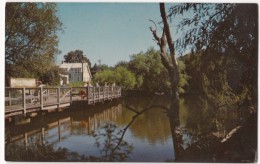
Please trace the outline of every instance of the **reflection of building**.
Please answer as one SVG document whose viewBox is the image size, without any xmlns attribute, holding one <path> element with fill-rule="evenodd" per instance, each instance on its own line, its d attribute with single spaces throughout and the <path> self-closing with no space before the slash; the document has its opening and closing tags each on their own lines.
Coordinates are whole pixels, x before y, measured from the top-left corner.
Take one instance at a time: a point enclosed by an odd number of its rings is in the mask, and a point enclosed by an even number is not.
<svg viewBox="0 0 260 164">
<path fill-rule="evenodd" d="M 8 143 L 24 143 L 26 148 L 31 144 L 36 144 L 34 143 L 39 142 L 42 144 L 47 143 L 45 142 L 54 144 L 61 141 L 74 135 L 86 135 L 91 136 L 91 132 L 99 128 L 106 123 L 110 121 L 115 121 L 119 118 L 122 113 L 122 105 L 117 105 L 109 108 L 100 112 L 95 113 L 92 115 L 88 115 L 90 114 L 84 112 L 79 114 L 63 117 L 61 114 L 61 117 L 56 119 L 52 117 L 45 118 L 45 120 L 40 121 L 41 123 L 37 121 L 32 123 L 37 125 L 44 124 L 41 126 L 32 126 L 25 128 L 21 128 L 12 132 L 15 134 L 10 134 L 10 137 L 5 141 Z"/>
<path fill-rule="evenodd" d="M 92 77 L 88 63 L 63 63 L 59 65 L 60 71 L 60 75 L 62 78 L 60 83 L 63 84 L 63 80 L 64 78 L 67 83 L 67 84 L 71 82 L 79 82 L 86 81 L 86 82 L 90 81 Z"/>
</svg>

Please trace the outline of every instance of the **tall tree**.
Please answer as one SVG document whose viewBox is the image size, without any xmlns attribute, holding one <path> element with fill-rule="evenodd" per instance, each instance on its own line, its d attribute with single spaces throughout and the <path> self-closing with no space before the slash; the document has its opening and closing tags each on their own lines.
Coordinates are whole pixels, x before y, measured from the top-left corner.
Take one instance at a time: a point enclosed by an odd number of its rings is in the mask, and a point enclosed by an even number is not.
<svg viewBox="0 0 260 164">
<path fill-rule="evenodd" d="M 257 4 L 211 4 L 185 3 L 176 5 L 170 8 L 170 14 L 166 16 L 162 9 L 164 5 L 160 4 L 161 14 L 164 24 L 162 37 L 160 39 L 156 34 L 156 30 L 151 29 L 161 49 L 161 44 L 164 40 L 163 37 L 165 34 L 168 42 L 172 39 L 167 34 L 168 29 L 166 22 L 168 18 L 174 21 L 175 16 L 183 15 L 187 12 L 189 17 L 182 20 L 178 25 L 178 30 L 182 31 L 183 35 L 172 44 L 172 49 L 169 47 L 171 53 L 174 48 L 179 50 L 180 52 L 184 52 L 187 48 L 192 50 L 192 54 L 201 54 L 196 60 L 200 60 L 198 65 L 192 68 L 198 70 L 196 75 L 193 77 L 199 77 L 198 80 L 200 82 L 199 86 L 209 100 L 219 109 L 237 100 L 238 104 L 244 104 L 245 109 L 256 115 L 257 103 L 257 79 L 258 23 L 258 8 Z M 254 137 L 256 129 L 253 128 L 247 131 Z M 227 110 L 237 109 L 237 106 L 228 106 Z M 173 135 L 175 144 L 177 135 Z M 161 55 L 163 60 L 164 60 L 163 55 Z"/>
<path fill-rule="evenodd" d="M 151 31 L 155 40 L 159 46 L 160 48 L 160 54 L 162 62 L 164 66 L 167 70 L 169 74 L 171 86 L 172 98 L 173 108 L 178 114 L 179 106 L 178 87 L 179 82 L 180 78 L 180 73 L 178 68 L 178 64 L 175 53 L 175 49 L 174 44 L 169 26 L 165 9 L 165 5 L 164 3 L 160 3 L 160 11 L 162 19 L 163 25 L 163 30 L 162 35 L 160 38 L 157 34 L 157 30 L 156 25 L 154 22 L 155 28 L 154 30 L 151 26 L 150 29 Z M 167 44 L 170 51 L 170 59 L 167 53 Z"/>
<path fill-rule="evenodd" d="M 17 3 L 7 2 L 6 5 L 5 34 L 5 54 L 6 76 L 6 80 L 10 77 L 37 77 L 44 72 L 49 69 L 53 64 L 55 59 L 55 55 L 59 53 L 57 46 L 58 42 L 57 31 L 62 30 L 62 24 L 59 20 L 56 14 L 56 4 L 52 3 Z"/>
<path fill-rule="evenodd" d="M 169 16 L 171 19 L 180 14 L 185 14 L 186 12 L 193 13 L 191 17 L 184 19 L 179 23 L 178 28 L 182 30 L 186 29 L 182 37 L 176 40 L 175 46 L 179 48 L 179 50 L 184 50 L 188 47 L 201 54 L 201 65 L 196 67 L 201 70 L 197 76 L 201 76 L 201 85 L 206 96 L 213 101 L 220 100 L 215 97 L 227 97 L 223 100 L 228 100 L 232 94 L 238 97 L 238 103 L 250 105 L 255 110 L 257 107 L 257 70 L 258 48 L 258 8 L 257 4 L 230 4 L 226 3 L 210 4 L 205 3 L 201 4 L 197 3 L 184 3 L 171 7 Z M 218 107 L 223 102 L 215 102 Z M 234 101 L 229 101 L 227 103 L 233 102 Z"/>
<path fill-rule="evenodd" d="M 155 26 L 154 30 L 151 26 L 150 29 L 151 31 L 155 40 L 160 48 L 160 54 L 162 62 L 164 66 L 167 70 L 168 72 L 171 85 L 172 99 L 170 110 L 168 110 L 169 115 L 170 119 L 170 124 L 172 128 L 172 134 L 175 150 L 175 160 L 179 156 L 181 148 L 180 135 L 177 134 L 177 130 L 176 130 L 179 126 L 180 125 L 179 116 L 179 101 L 178 86 L 180 79 L 180 74 L 178 66 L 178 64 L 175 53 L 175 48 L 170 29 L 167 18 L 169 18 L 168 17 L 165 10 L 165 6 L 164 2 L 159 4 L 160 8 L 160 11 L 162 19 L 163 26 L 162 30 L 163 29 L 162 35 L 160 38 L 157 34 L 157 30 L 156 25 L 152 20 Z M 167 54 L 167 44 L 170 51 L 170 55 Z"/>
<path fill-rule="evenodd" d="M 83 51 L 79 50 L 74 50 L 76 51 L 71 51 L 66 55 L 64 55 L 64 59 L 65 61 L 63 62 L 72 63 L 79 63 L 86 62 L 88 63 L 90 68 L 91 68 L 91 63 L 89 59 L 85 56 L 83 55 Z"/>
</svg>

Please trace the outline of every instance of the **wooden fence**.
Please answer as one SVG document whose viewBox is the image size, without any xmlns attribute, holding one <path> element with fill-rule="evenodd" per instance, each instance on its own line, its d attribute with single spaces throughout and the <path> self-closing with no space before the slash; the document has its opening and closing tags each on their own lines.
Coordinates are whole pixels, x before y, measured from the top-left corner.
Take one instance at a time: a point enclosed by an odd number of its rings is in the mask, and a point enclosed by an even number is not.
<svg viewBox="0 0 260 164">
<path fill-rule="evenodd" d="M 57 109 L 63 107 L 70 106 L 73 101 L 87 101 L 88 104 L 92 104 L 121 97 L 121 86 L 110 87 L 112 86 L 101 86 L 99 87 L 74 87 L 70 88 L 56 87 L 44 87 L 22 88 L 5 88 L 5 118 L 15 115 L 24 114 L 36 111 L 53 109 Z"/>
</svg>

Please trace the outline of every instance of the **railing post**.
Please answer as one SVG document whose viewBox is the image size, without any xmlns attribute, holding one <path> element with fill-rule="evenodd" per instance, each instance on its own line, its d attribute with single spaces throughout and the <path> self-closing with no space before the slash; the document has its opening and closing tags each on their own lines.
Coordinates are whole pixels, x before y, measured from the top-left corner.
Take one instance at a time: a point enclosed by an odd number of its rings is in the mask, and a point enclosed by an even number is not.
<svg viewBox="0 0 260 164">
<path fill-rule="evenodd" d="M 57 90 L 57 104 L 58 102 L 57 108 L 59 108 L 60 104 L 60 87 L 58 87 Z"/>
<path fill-rule="evenodd" d="M 40 144 L 44 145 L 45 132 L 45 128 L 41 128 L 41 141 L 42 143 Z"/>
<path fill-rule="evenodd" d="M 70 88 L 70 104 L 72 104 L 72 88 Z"/>
<path fill-rule="evenodd" d="M 27 151 L 28 149 L 28 137 L 26 132 L 24 135 L 25 139 L 24 137 L 24 143 Z"/>
<path fill-rule="evenodd" d="M 98 87 L 98 100 L 100 103 L 100 87 Z"/>
<path fill-rule="evenodd" d="M 114 98 L 114 88 L 115 87 L 111 86 L 110 91 L 111 98 Z"/>
<path fill-rule="evenodd" d="M 93 87 L 93 103 L 95 103 L 95 87 Z"/>
<path fill-rule="evenodd" d="M 60 120 L 58 120 L 58 136 L 60 142 L 61 140 L 61 133 Z"/>
<path fill-rule="evenodd" d="M 104 100 L 107 99 L 108 95 L 107 97 L 107 87 L 104 87 L 104 91 L 103 96 L 104 94 L 103 98 L 104 96 Z"/>
<path fill-rule="evenodd" d="M 43 110 L 43 87 L 40 87 L 40 107 L 41 105 L 40 109 Z"/>
<path fill-rule="evenodd" d="M 9 102 L 9 106 L 11 106 L 11 89 L 8 89 Z"/>
<path fill-rule="evenodd" d="M 89 105 L 90 99 L 90 91 L 89 93 L 90 89 L 89 88 L 91 87 L 87 86 L 87 91 L 88 95 L 87 93 L 88 98 L 87 100 Z"/>
<path fill-rule="evenodd" d="M 23 104 L 24 116 L 26 113 L 26 99 L 25 88 L 22 89 L 23 100 Z"/>
</svg>

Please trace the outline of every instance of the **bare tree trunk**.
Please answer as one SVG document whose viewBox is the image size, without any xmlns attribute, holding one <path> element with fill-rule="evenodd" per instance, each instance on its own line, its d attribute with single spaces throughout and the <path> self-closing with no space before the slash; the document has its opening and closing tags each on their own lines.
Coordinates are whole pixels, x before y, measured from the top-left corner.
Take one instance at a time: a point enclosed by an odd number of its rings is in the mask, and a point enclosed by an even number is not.
<svg viewBox="0 0 260 164">
<path fill-rule="evenodd" d="M 155 42 L 156 41 L 160 48 L 160 54 L 162 62 L 164 66 L 167 70 L 169 74 L 171 85 L 172 100 L 170 110 L 169 109 L 170 125 L 171 125 L 173 142 L 175 150 L 175 160 L 177 159 L 179 152 L 180 139 L 179 138 L 180 134 L 176 134 L 178 133 L 178 128 L 180 124 L 179 121 L 179 98 L 178 91 L 179 75 L 178 63 L 175 55 L 175 51 L 174 44 L 172 38 L 171 33 L 168 22 L 164 3 L 160 3 L 160 11 L 163 22 L 164 27 L 163 28 L 163 32 L 161 37 L 157 36 L 157 31 L 156 24 L 151 20 L 154 24 L 155 25 L 155 29 L 154 30 L 151 26 L 150 29 L 153 34 Z M 168 45 L 170 52 L 170 56 L 167 55 L 167 45 Z"/>
<path fill-rule="evenodd" d="M 160 54 L 162 62 L 164 66 L 168 71 L 170 79 L 171 85 L 172 99 L 173 109 L 176 110 L 175 113 L 179 111 L 179 100 L 177 88 L 179 81 L 179 74 L 178 63 L 175 54 L 174 44 L 172 38 L 171 33 L 168 22 L 167 17 L 165 10 L 165 6 L 164 3 L 160 3 L 160 11 L 163 22 L 164 27 L 163 28 L 163 32 L 161 37 L 158 36 L 156 32 L 157 28 L 156 29 L 156 24 L 153 22 L 155 24 L 155 28 L 154 30 L 151 26 L 150 29 L 153 34 L 155 42 L 156 41 L 160 48 L 161 53 Z M 167 54 L 167 49 L 166 51 L 167 45 L 167 43 L 170 50 L 170 59 L 169 56 Z"/>
</svg>

